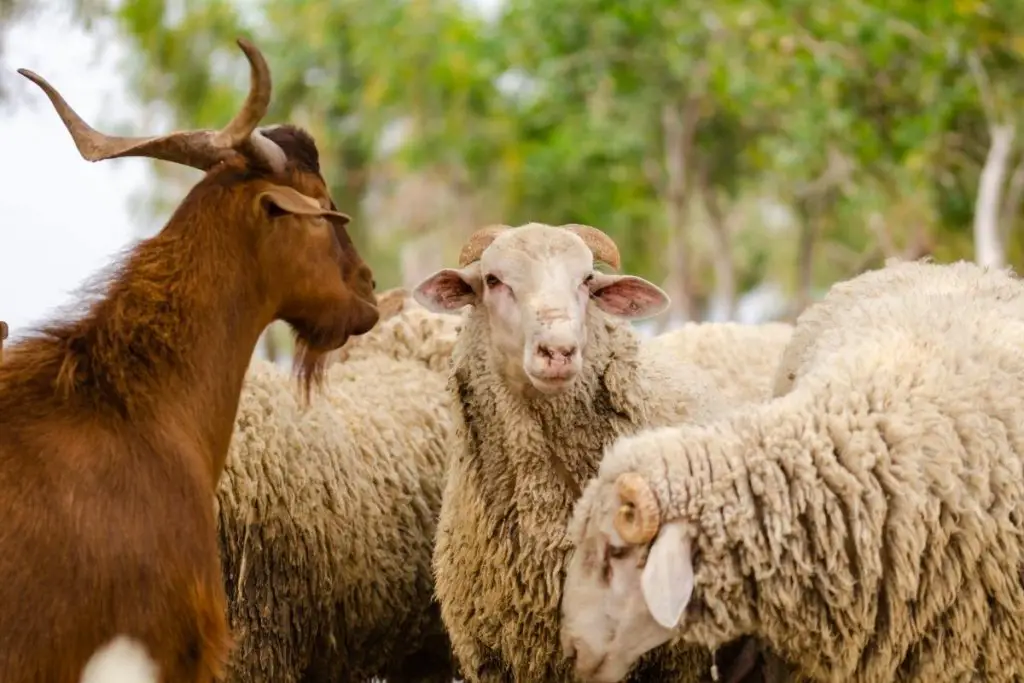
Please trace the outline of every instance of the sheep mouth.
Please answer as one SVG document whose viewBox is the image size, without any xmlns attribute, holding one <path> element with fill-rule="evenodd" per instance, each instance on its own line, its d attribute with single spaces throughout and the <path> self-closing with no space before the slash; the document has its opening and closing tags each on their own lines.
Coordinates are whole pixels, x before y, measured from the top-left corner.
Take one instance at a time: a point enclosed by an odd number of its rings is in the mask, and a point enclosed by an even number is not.
<svg viewBox="0 0 1024 683">
<path fill-rule="evenodd" d="M 609 660 L 607 652 L 595 662 L 589 666 L 581 667 L 578 658 L 575 670 L 575 676 L 577 681 L 588 683 L 617 683 L 625 678 L 624 674 L 616 671 L 614 666 L 609 666 Z"/>
<path fill-rule="evenodd" d="M 527 377 L 534 388 L 539 392 L 546 395 L 557 395 L 565 392 L 572 386 L 576 378 L 576 373 L 565 375 L 553 375 L 547 376 L 527 373 Z"/>
</svg>

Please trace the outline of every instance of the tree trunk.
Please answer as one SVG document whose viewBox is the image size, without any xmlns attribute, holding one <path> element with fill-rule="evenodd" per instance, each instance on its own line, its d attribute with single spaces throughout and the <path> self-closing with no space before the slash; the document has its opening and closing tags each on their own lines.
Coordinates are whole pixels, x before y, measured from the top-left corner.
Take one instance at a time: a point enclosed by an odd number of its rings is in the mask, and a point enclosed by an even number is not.
<svg viewBox="0 0 1024 683">
<path fill-rule="evenodd" d="M 710 225 L 713 245 L 713 266 L 715 274 L 715 289 L 712 298 L 722 305 L 724 320 L 731 320 L 734 316 L 736 297 L 736 274 L 731 245 L 730 227 L 715 188 L 709 185 L 706 176 L 702 176 L 702 194 Z"/>
<path fill-rule="evenodd" d="M 665 180 L 662 194 L 665 207 L 667 225 L 669 232 L 666 254 L 666 265 L 669 294 L 673 303 L 659 322 L 659 328 L 664 329 L 671 318 L 678 314 L 685 320 L 693 320 L 696 314 L 691 288 L 691 258 L 686 227 L 688 206 L 691 190 L 688 172 L 698 116 L 696 102 L 692 101 L 684 105 L 671 103 L 663 105 L 661 114 L 663 135 Z"/>
<path fill-rule="evenodd" d="M 973 232 L 976 262 L 981 266 L 1000 267 L 1005 266 L 1005 253 L 1000 235 L 999 218 L 1002 191 L 1007 173 L 1015 135 L 1015 131 L 1013 125 L 996 125 L 991 128 L 991 144 L 980 177 L 974 217 Z"/>
<path fill-rule="evenodd" d="M 817 235 L 817 223 L 820 214 L 807 205 L 812 202 L 805 200 L 798 203 L 799 207 L 798 213 L 801 218 L 798 240 L 797 259 L 797 287 L 794 318 L 810 303 L 812 297 L 814 249 Z"/>
<path fill-rule="evenodd" d="M 1024 199 L 1024 157 L 1018 163 L 1009 181 L 1000 217 L 1000 239 L 1005 253 L 1013 229 L 1018 219 Z"/>
</svg>

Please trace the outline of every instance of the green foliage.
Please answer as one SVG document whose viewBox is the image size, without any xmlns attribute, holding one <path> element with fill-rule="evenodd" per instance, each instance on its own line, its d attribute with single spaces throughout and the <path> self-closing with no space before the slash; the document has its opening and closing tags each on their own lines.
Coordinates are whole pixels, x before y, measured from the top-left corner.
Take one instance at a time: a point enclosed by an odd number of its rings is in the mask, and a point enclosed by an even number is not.
<svg viewBox="0 0 1024 683">
<path fill-rule="evenodd" d="M 880 261 L 885 250 L 902 249 L 923 234 L 937 258 L 970 258 L 974 200 L 994 118 L 1016 124 L 1024 88 L 1024 4 L 1010 0 L 962 0 L 935 4 L 907 0 L 825 3 L 808 0 L 747 0 L 716 5 L 689 0 L 505 0 L 496 19 L 483 17 L 472 4 L 455 0 L 176 0 L 122 0 L 116 14 L 135 55 L 133 81 L 143 99 L 166 102 L 181 125 L 221 125 L 244 96 L 246 70 L 232 39 L 241 33 L 256 39 L 273 66 L 275 95 L 271 118 L 307 125 L 322 147 L 326 173 L 338 203 L 357 216 L 355 238 L 376 265 L 382 285 L 398 284 L 397 248 L 416 231 L 378 229 L 367 200 L 375 190 L 418 175 L 443 178 L 461 195 L 483 205 L 488 218 L 505 222 L 582 222 L 602 227 L 620 243 L 627 269 L 659 280 L 667 275 L 664 255 L 675 231 L 684 231 L 698 279 L 711 278 L 712 222 L 697 199 L 704 195 L 725 207 L 738 286 L 745 290 L 765 276 L 792 282 L 798 225 L 769 234 L 754 199 L 765 196 L 789 206 L 820 241 L 810 284 L 816 288 Z M 685 225 L 671 225 L 667 210 L 675 195 L 667 182 L 667 111 L 685 115 L 694 132 L 685 152 Z M 441 245 L 460 238 L 457 230 L 439 219 L 432 227 Z M 382 153 L 382 141 L 390 139 L 397 121 L 406 133 L 397 149 Z M 1024 250 L 1011 229 L 1010 258 Z"/>
</svg>

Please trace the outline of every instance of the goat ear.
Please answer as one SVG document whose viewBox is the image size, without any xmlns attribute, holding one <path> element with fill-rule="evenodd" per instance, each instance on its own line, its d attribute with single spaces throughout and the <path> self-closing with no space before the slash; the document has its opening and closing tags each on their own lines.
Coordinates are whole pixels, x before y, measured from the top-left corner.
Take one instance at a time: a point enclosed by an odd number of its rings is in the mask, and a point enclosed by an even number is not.
<svg viewBox="0 0 1024 683">
<path fill-rule="evenodd" d="M 467 305 L 475 305 L 478 301 L 478 295 L 481 281 L 479 263 L 473 263 L 461 269 L 443 269 L 430 276 L 417 285 L 413 291 L 413 298 L 424 307 L 435 312 L 448 312 L 457 310 Z"/>
<path fill-rule="evenodd" d="M 591 287 L 592 296 L 600 308 L 609 314 L 628 319 L 641 319 L 659 314 L 669 306 L 670 300 L 668 296 L 662 289 L 642 278 L 636 276 L 595 273 Z"/>
<path fill-rule="evenodd" d="M 329 209 L 325 209 L 314 199 L 288 186 L 273 185 L 259 193 L 257 200 L 262 208 L 272 215 L 276 213 L 303 216 L 332 216 L 344 226 L 352 220 L 348 215 Z"/>
<path fill-rule="evenodd" d="M 641 591 L 648 610 L 657 623 L 667 629 L 673 629 L 679 625 L 693 592 L 694 581 L 690 541 L 681 523 L 672 522 L 663 525 L 649 552 L 641 577 Z"/>
</svg>

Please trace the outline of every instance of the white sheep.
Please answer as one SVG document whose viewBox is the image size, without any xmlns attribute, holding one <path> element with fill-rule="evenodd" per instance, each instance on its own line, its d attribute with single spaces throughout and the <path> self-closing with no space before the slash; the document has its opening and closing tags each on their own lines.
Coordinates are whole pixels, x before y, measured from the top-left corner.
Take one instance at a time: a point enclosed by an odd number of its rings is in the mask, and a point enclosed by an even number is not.
<svg viewBox="0 0 1024 683">
<path fill-rule="evenodd" d="M 636 656 L 673 638 L 711 649 L 742 636 L 754 636 L 808 681 L 888 682 L 1017 681 L 1024 677 L 1024 304 L 1024 285 L 1008 272 L 984 270 L 968 262 L 946 266 L 899 262 L 839 285 L 798 320 L 792 348 L 791 385 L 781 396 L 703 425 L 654 429 L 620 439 L 613 445 L 576 506 L 569 533 L 575 548 L 563 590 L 563 644 L 583 681 L 620 681 Z"/>
<path fill-rule="evenodd" d="M 369 356 L 329 366 L 324 392 L 304 408 L 286 372 L 261 360 L 253 360 L 244 384 L 228 460 L 218 493 L 220 543 L 233 633 L 237 643 L 228 672 L 230 683 L 330 681 L 364 682 L 372 680 L 449 683 L 456 671 L 433 592 L 431 557 L 447 459 L 446 442 L 455 432 L 444 374 L 429 369 L 419 360 Z"/>
<path fill-rule="evenodd" d="M 756 402 L 768 399 L 772 395 L 773 382 L 781 357 L 791 338 L 793 326 L 782 322 L 771 322 L 759 324 L 744 324 L 733 322 L 688 322 L 680 327 L 653 337 L 644 343 L 645 348 L 654 353 L 673 356 L 704 369 L 712 379 L 723 396 L 732 403 Z"/>
<path fill-rule="evenodd" d="M 493 226 L 474 233 L 460 255 L 460 269 L 441 269 L 413 289 L 418 302 L 435 311 L 454 311 L 470 305 L 453 351 L 450 390 L 455 403 L 459 440 L 451 457 L 433 558 L 440 609 L 467 682 L 572 681 L 572 665 L 560 653 L 558 612 L 566 551 L 565 525 L 583 483 L 595 473 L 605 444 L 645 426 L 701 419 L 719 409 L 720 399 L 706 375 L 699 368 L 655 354 L 644 354 L 627 320 L 648 317 L 664 309 L 669 301 L 663 291 L 640 277 L 595 271 L 594 260 L 619 267 L 618 249 L 609 237 L 592 227 L 531 224 L 519 227 Z M 678 652 L 667 649 L 648 658 L 635 673 L 653 680 L 698 680 L 709 667 L 709 653 L 699 648 Z"/>
</svg>

